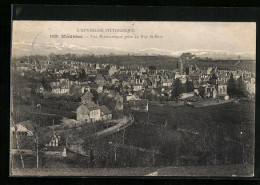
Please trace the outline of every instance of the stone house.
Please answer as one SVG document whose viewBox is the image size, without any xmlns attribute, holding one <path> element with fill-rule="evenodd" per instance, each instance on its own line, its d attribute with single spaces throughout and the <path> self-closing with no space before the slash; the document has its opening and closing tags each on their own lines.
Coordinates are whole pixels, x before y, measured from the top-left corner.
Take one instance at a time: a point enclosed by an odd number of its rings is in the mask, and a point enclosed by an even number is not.
<svg viewBox="0 0 260 185">
<path fill-rule="evenodd" d="M 77 119 L 78 121 L 95 122 L 100 120 L 101 119 L 100 114 L 100 108 L 95 103 L 91 102 L 88 103 L 80 105 L 77 109 Z"/>
</svg>

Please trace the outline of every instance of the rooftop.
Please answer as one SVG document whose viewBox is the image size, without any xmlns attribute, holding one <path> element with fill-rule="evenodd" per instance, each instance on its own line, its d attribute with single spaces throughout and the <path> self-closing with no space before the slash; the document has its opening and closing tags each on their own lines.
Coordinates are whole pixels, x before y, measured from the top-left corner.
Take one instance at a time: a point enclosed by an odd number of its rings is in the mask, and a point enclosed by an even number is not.
<svg viewBox="0 0 260 185">
<path fill-rule="evenodd" d="M 111 112 L 105 105 L 101 105 L 103 106 L 100 106 L 100 111 L 106 115 L 112 114 L 111 113 Z"/>
</svg>

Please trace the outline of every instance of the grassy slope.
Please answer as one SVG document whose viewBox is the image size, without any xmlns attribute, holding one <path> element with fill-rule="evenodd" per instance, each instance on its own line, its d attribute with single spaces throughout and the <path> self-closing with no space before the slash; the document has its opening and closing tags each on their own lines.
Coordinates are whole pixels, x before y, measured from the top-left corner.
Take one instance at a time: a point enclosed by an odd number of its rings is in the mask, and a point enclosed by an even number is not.
<svg viewBox="0 0 260 185">
<path fill-rule="evenodd" d="M 237 125 L 242 122 L 254 122 L 254 103 L 246 101 L 243 101 L 238 104 L 230 103 L 212 106 L 197 108 L 185 106 L 171 107 L 149 106 L 149 123 L 160 124 L 158 125 L 164 124 L 166 120 L 169 126 L 175 126 L 173 125 L 181 126 L 189 128 L 195 127 L 203 121 L 211 121 L 217 124 L 221 124 L 226 127 L 232 127 Z M 141 120 L 146 121 L 148 115 L 139 115 L 137 119 Z M 231 116 L 235 114 L 237 116 Z"/>
<path fill-rule="evenodd" d="M 244 122 L 243 137 L 243 142 L 249 147 L 253 148 L 254 138 L 254 103 L 245 101 L 238 104 L 230 103 L 220 105 L 197 108 L 184 106 L 174 107 L 168 107 L 150 106 L 149 113 L 149 117 L 150 123 L 161 125 L 163 125 L 167 120 L 168 124 L 166 128 L 141 124 L 146 122 L 147 118 L 147 115 L 138 113 L 134 114 L 139 124 L 131 126 L 127 129 L 126 136 L 127 140 L 126 143 L 148 148 L 160 147 L 164 145 L 175 148 L 169 153 L 172 157 L 181 155 L 186 156 L 193 155 L 201 157 L 200 153 L 196 153 L 191 154 L 192 148 L 196 146 L 197 150 L 203 145 L 203 136 L 206 129 L 207 135 L 206 144 L 212 156 L 216 152 L 217 152 L 223 163 L 225 155 L 228 155 L 229 159 L 235 163 L 239 161 L 239 157 L 241 152 L 240 123 Z M 182 128 L 192 131 L 196 131 L 200 134 L 196 135 L 177 131 L 176 128 Z M 175 154 L 174 150 L 181 147 L 182 148 L 179 153 Z M 199 164 L 203 164 L 205 162 L 205 158 L 204 161 L 199 162 Z M 249 150 L 247 154 L 251 154 Z"/>
</svg>

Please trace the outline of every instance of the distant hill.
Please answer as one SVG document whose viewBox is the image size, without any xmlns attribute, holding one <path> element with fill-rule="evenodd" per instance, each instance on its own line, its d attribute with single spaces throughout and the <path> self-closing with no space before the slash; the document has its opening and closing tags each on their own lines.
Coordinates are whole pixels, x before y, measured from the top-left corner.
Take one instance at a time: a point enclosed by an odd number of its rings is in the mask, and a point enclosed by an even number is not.
<svg viewBox="0 0 260 185">
<path fill-rule="evenodd" d="M 115 55 L 123 55 L 146 56 L 156 56 L 160 55 L 174 57 L 179 57 L 183 53 L 190 53 L 198 57 L 202 58 L 223 59 L 239 59 L 239 58 L 248 60 L 249 59 L 254 60 L 256 57 L 254 52 L 243 52 L 237 53 L 228 51 L 220 50 L 206 50 L 190 49 L 178 51 L 174 50 L 170 50 L 158 48 L 145 48 L 141 50 L 133 51 L 124 50 L 120 48 L 115 47 L 97 46 L 82 46 L 64 43 L 60 44 L 46 44 L 19 42 L 21 43 L 13 43 L 14 47 L 12 52 L 14 56 L 31 55 L 49 55 L 50 53 L 61 54 L 71 53 L 78 54 L 83 55 L 81 54 L 108 55 L 112 54 Z"/>
</svg>

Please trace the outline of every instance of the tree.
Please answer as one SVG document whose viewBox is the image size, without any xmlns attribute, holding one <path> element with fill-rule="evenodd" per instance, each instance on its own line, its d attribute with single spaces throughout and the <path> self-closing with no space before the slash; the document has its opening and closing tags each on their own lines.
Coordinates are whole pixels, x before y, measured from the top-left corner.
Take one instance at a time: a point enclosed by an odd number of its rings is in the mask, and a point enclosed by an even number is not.
<svg viewBox="0 0 260 185">
<path fill-rule="evenodd" d="M 150 92 L 144 92 L 143 97 L 145 99 L 149 99 L 147 100 L 154 101 L 156 98 L 156 96 Z"/>
<path fill-rule="evenodd" d="M 105 95 L 100 95 L 97 101 L 98 101 L 99 105 L 106 105 L 109 110 L 115 110 L 116 104 L 116 100 L 113 98 L 109 97 Z"/>
<path fill-rule="evenodd" d="M 19 141 L 18 137 L 19 139 L 17 132 L 17 127 L 15 123 L 13 122 L 15 121 L 12 121 L 15 128 L 15 134 L 16 146 L 19 153 L 22 166 L 23 169 L 24 167 L 24 161 L 22 153 L 20 150 L 20 145 Z"/>
<path fill-rule="evenodd" d="M 237 80 L 237 92 L 238 96 L 244 97 L 245 95 L 246 97 L 246 89 L 245 84 L 241 75 Z"/>
<path fill-rule="evenodd" d="M 100 103 L 98 102 L 100 98 L 100 97 L 99 93 L 95 90 L 94 89 L 90 89 L 90 91 L 93 95 L 93 101 L 96 103 Z"/>
<path fill-rule="evenodd" d="M 154 66 L 149 66 L 149 70 L 155 70 L 158 69 Z"/>
<path fill-rule="evenodd" d="M 41 83 L 45 91 L 51 92 L 52 90 L 52 89 L 50 85 L 45 79 L 46 78 L 42 77 Z"/>
<path fill-rule="evenodd" d="M 227 92 L 230 97 L 235 97 L 233 96 L 237 95 L 237 86 L 235 81 L 233 77 L 233 76 L 232 72 L 229 81 L 228 79 L 227 86 Z"/>
<path fill-rule="evenodd" d="M 194 91 L 194 85 L 192 81 L 188 81 L 187 79 L 185 86 L 185 90 L 186 92 L 190 92 Z"/>
<path fill-rule="evenodd" d="M 62 75 L 63 78 L 69 78 L 70 77 L 70 73 L 68 72 L 64 72 Z"/>
<path fill-rule="evenodd" d="M 200 95 L 203 99 L 204 97 L 205 91 L 205 87 L 201 86 L 198 88 L 199 93 L 199 97 Z"/>
<path fill-rule="evenodd" d="M 172 92 L 172 96 L 176 101 L 177 103 L 178 99 L 179 98 L 180 98 L 183 91 L 182 83 L 181 82 L 179 78 L 178 78 L 174 80 Z"/>
<path fill-rule="evenodd" d="M 216 74 L 214 73 L 213 73 L 209 80 L 209 84 L 217 85 L 215 84 L 217 84 L 217 80 L 218 78 Z"/>
<path fill-rule="evenodd" d="M 125 115 L 129 116 L 131 113 L 131 109 L 128 103 L 126 106 L 125 104 L 123 111 L 124 115 Z"/>
<path fill-rule="evenodd" d="M 119 85 L 115 85 L 114 89 L 116 93 L 117 91 L 119 94 L 122 87 L 122 85 L 120 83 Z"/>
<path fill-rule="evenodd" d="M 82 69 L 81 70 L 79 73 L 79 80 L 83 81 L 87 76 L 85 71 L 86 70 Z"/>
</svg>

